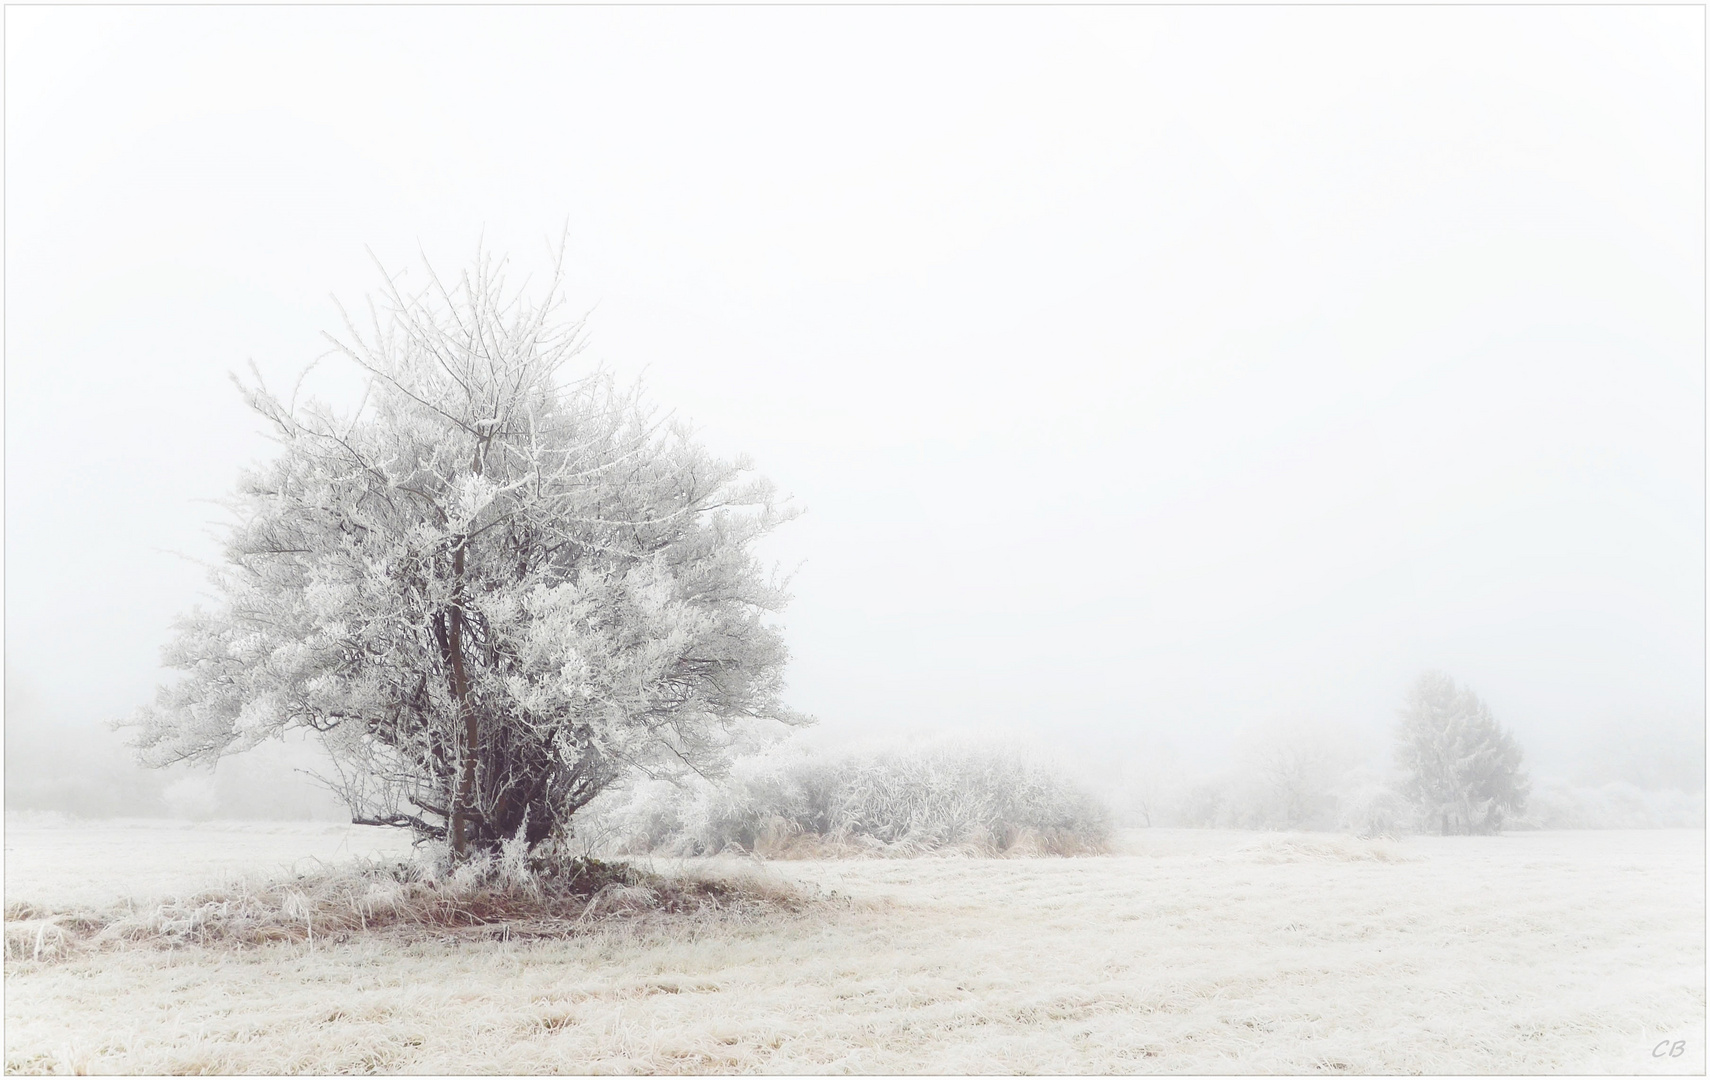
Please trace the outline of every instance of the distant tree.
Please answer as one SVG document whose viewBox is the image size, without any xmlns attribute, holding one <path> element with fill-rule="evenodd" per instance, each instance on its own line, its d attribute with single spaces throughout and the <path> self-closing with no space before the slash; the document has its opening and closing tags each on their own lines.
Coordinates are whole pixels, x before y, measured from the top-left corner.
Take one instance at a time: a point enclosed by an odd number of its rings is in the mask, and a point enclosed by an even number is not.
<svg viewBox="0 0 1710 1080">
<path fill-rule="evenodd" d="M 1339 829 L 1364 837 L 1392 836 L 1401 832 L 1413 817 L 1408 802 L 1397 790 L 1390 777 L 1374 767 L 1362 764 L 1354 767 L 1342 778 L 1336 793 L 1336 824 Z"/>
<path fill-rule="evenodd" d="M 1122 787 L 1127 808 L 1134 818 L 1147 828 L 1153 827 L 1156 819 L 1162 816 L 1168 789 L 1163 768 L 1154 758 L 1144 758 L 1128 764 L 1122 773 Z"/>
<path fill-rule="evenodd" d="M 755 559 L 752 542 L 790 516 L 744 462 L 716 459 L 600 372 L 570 381 L 565 368 L 579 350 L 579 325 L 560 320 L 560 276 L 537 302 L 505 288 L 501 265 L 483 259 L 450 290 L 429 272 L 426 288 L 406 296 L 390 278 L 368 336 L 351 325 L 333 347 L 368 375 L 368 394 L 352 413 L 278 398 L 260 383 L 240 388 L 282 448 L 276 460 L 242 474 L 222 568 L 212 574 L 220 606 L 183 617 L 165 659 L 188 674 L 136 715 L 137 746 L 145 762 L 212 761 L 297 728 L 318 731 L 335 767 L 330 782 L 360 823 L 400 826 L 448 843 L 458 858 L 520 835 L 532 844 L 560 834 L 574 812 L 622 775 L 719 770 L 743 729 L 754 721 L 806 722 L 780 702 L 786 646 L 768 619 L 788 597 Z"/>
<path fill-rule="evenodd" d="M 1245 749 L 1246 769 L 1253 802 L 1248 812 L 1250 828 L 1313 829 L 1329 828 L 1334 824 L 1337 802 L 1335 792 L 1353 757 L 1348 734 L 1323 726 L 1297 722 L 1276 725 L 1259 732 L 1249 739 Z"/>
<path fill-rule="evenodd" d="M 1404 777 L 1403 792 L 1418 812 L 1423 829 L 1449 834 L 1472 834 L 1500 832 L 1506 814 L 1522 812 L 1530 783 L 1521 771 L 1522 751 L 1512 737 L 1495 721 L 1486 705 L 1469 689 L 1458 687 L 1449 676 L 1437 670 L 1423 674 L 1410 692 L 1400 715 L 1398 762 Z"/>
</svg>

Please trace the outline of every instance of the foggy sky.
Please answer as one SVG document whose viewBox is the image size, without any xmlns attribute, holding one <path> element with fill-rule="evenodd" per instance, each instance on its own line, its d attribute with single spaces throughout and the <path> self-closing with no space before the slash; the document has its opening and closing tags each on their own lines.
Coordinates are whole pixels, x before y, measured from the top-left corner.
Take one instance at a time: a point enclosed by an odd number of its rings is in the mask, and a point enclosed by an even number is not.
<svg viewBox="0 0 1710 1080">
<path fill-rule="evenodd" d="M 326 349 L 320 338 L 379 281 L 365 247 L 392 270 L 458 270 L 482 244 L 536 273 L 567 222 L 573 306 L 589 312 L 587 359 L 637 378 L 719 453 L 745 453 L 809 512 L 769 541 L 768 555 L 797 570 L 787 626 L 792 704 L 819 717 L 826 737 L 1010 730 L 1088 750 L 1217 756 L 1244 728 L 1306 718 L 1382 730 L 1420 669 L 1440 666 L 1479 691 L 1537 761 L 1567 760 L 1611 725 L 1701 727 L 1704 707 L 1703 10 L 1689 8 L 915 9 L 38 8 L 7 10 L 6 670 L 35 706 L 7 717 L 8 737 L 123 716 L 151 696 L 170 620 L 201 596 L 216 499 L 268 447 L 225 376 L 251 360 L 281 385 Z M 355 379 L 328 369 L 309 384 L 331 398 L 350 394 Z"/>
</svg>

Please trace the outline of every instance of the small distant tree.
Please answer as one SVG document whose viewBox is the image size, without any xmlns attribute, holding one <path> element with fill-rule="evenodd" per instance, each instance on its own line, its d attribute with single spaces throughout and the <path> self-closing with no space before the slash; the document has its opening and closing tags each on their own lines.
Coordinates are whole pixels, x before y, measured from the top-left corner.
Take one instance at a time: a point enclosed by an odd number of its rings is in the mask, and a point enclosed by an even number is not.
<svg viewBox="0 0 1710 1080">
<path fill-rule="evenodd" d="M 1348 768 L 1351 755 L 1346 734 L 1328 728 L 1299 723 L 1274 726 L 1259 733 L 1249 741 L 1245 751 L 1247 778 L 1255 803 L 1249 810 L 1251 828 L 1320 829 L 1333 825 L 1337 803 L 1335 791 Z"/>
<path fill-rule="evenodd" d="M 790 515 L 743 462 L 717 459 L 602 373 L 565 377 L 579 346 L 579 325 L 560 318 L 559 276 L 539 300 L 505 289 L 501 265 L 483 259 L 450 290 L 429 271 L 425 288 L 407 295 L 390 279 L 366 336 L 349 322 L 334 349 L 368 375 L 368 395 L 353 412 L 281 399 L 257 381 L 242 391 L 282 449 L 274 460 L 241 476 L 222 567 L 212 574 L 219 607 L 183 617 L 165 659 L 188 674 L 136 715 L 138 749 L 146 763 L 210 762 L 296 728 L 317 731 L 333 762 L 332 784 L 359 823 L 399 826 L 448 843 L 458 858 L 522 835 L 531 845 L 563 831 L 576 810 L 626 773 L 716 772 L 753 721 L 806 722 L 780 702 L 786 647 L 770 620 L 787 595 L 755 559 L 752 543 Z"/>
<path fill-rule="evenodd" d="M 1168 790 L 1163 767 L 1155 758 L 1146 757 L 1127 764 L 1121 775 L 1122 790 L 1127 809 L 1135 820 L 1148 828 L 1153 827 L 1156 820 L 1163 816 L 1164 805 Z"/>
<path fill-rule="evenodd" d="M 1410 692 L 1400 715 L 1398 762 L 1403 775 L 1403 793 L 1418 811 L 1422 828 L 1447 835 L 1498 833 L 1507 814 L 1523 812 L 1530 783 L 1521 771 L 1522 751 L 1512 737 L 1496 722 L 1486 705 L 1468 688 L 1461 688 L 1444 672 L 1430 671 L 1421 676 Z"/>
</svg>

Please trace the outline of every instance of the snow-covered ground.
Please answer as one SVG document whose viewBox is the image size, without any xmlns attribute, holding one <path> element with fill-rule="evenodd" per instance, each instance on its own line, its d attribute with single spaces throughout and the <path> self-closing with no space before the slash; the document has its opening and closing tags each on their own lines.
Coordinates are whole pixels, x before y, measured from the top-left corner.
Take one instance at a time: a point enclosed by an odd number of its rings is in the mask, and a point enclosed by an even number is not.
<svg viewBox="0 0 1710 1080">
<path fill-rule="evenodd" d="M 925 859 L 769 863 L 764 871 L 853 899 L 770 921 L 685 934 L 604 932 L 569 940 L 420 944 L 284 944 L 237 950 L 133 949 L 6 963 L 6 1070 L 122 1072 L 987 1072 L 1702 1073 L 1705 1069 L 1704 832 L 1571 832 L 1367 842 L 1337 836 L 1153 830 L 1124 834 L 1118 856 L 1069 859 Z M 179 894 L 235 876 L 405 848 L 395 833 L 329 825 L 59 824 L 11 820 L 6 833 L 6 902 L 57 906 Z"/>
</svg>

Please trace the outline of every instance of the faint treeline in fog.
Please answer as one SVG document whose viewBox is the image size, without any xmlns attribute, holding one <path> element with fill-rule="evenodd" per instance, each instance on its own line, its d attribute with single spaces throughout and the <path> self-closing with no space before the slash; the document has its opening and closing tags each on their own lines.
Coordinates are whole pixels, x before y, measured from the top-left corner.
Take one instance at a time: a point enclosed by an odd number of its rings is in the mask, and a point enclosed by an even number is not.
<svg viewBox="0 0 1710 1080">
<path fill-rule="evenodd" d="M 7 733 L 5 810 L 46 812 L 81 818 L 171 818 L 192 820 L 347 821 L 349 812 L 318 782 L 305 773 L 322 769 L 324 755 L 310 742 L 264 744 L 251 752 L 226 758 L 213 770 L 182 765 L 159 771 L 138 766 L 120 737 L 98 727 L 57 729 L 48 738 L 36 733 Z"/>
<path fill-rule="evenodd" d="M 183 766 L 157 770 L 139 766 L 125 736 L 93 720 L 78 720 L 47 714 L 30 694 L 26 682 L 9 671 L 6 685 L 5 744 L 6 811 L 39 811 L 88 818 L 156 818 L 344 821 L 349 816 L 327 791 L 305 773 L 318 771 L 324 755 L 309 741 L 265 744 L 250 753 L 226 758 L 213 770 Z"/>
<path fill-rule="evenodd" d="M 1306 724 L 1281 724 L 1249 732 L 1221 767 L 1194 773 L 1175 769 L 1167 759 L 1151 760 L 1141 753 L 1124 762 L 1117 775 L 1099 786 L 1112 804 L 1118 825 L 1269 830 L 1341 831 L 1370 836 L 1422 831 L 1418 811 L 1403 794 L 1403 779 L 1394 763 L 1394 747 L 1388 741 L 1341 728 Z M 1704 735 L 1701 728 L 1618 726 L 1586 747 L 1578 764 L 1531 768 L 1531 789 L 1523 810 L 1505 820 L 1505 829 L 1581 829 L 1702 828 L 1705 823 Z"/>
</svg>

